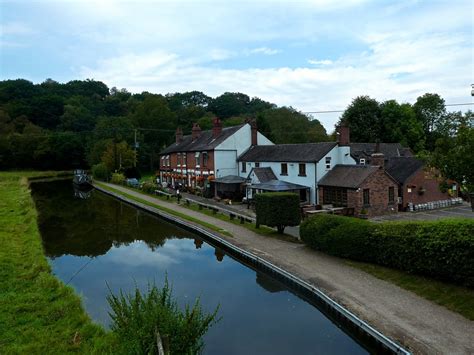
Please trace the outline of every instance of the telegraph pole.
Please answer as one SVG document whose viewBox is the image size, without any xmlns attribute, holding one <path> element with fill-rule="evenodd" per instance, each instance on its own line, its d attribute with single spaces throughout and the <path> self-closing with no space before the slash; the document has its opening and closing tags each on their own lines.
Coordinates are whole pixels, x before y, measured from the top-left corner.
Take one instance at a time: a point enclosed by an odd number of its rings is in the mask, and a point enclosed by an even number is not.
<svg viewBox="0 0 474 355">
<path fill-rule="evenodd" d="M 137 159 L 137 149 L 138 145 L 137 140 L 137 129 L 135 129 L 134 132 L 134 153 L 135 151 L 134 158 L 134 167 L 136 167 Z"/>
</svg>

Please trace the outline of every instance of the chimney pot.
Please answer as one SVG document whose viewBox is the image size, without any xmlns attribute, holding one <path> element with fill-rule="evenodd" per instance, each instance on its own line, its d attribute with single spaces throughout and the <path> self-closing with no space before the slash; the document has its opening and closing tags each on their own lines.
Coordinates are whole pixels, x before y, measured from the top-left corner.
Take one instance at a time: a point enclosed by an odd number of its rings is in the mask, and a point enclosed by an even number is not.
<svg viewBox="0 0 474 355">
<path fill-rule="evenodd" d="M 254 146 L 258 145 L 258 130 L 256 120 L 250 120 L 249 123 L 251 127 L 251 145 Z"/>
<path fill-rule="evenodd" d="M 215 118 L 213 121 L 213 138 L 217 138 L 222 132 L 222 124 L 220 119 L 219 118 Z"/>
<path fill-rule="evenodd" d="M 201 129 L 198 123 L 194 123 L 192 129 L 192 140 L 194 140 L 198 138 L 201 134 Z"/>
</svg>

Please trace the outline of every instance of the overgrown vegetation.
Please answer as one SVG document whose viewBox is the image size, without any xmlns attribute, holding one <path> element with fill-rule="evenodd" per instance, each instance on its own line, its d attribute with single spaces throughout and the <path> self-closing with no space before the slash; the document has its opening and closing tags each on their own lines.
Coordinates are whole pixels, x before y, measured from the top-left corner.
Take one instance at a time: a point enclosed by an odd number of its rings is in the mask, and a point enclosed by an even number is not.
<svg viewBox="0 0 474 355">
<path fill-rule="evenodd" d="M 256 215 L 257 217 L 256 226 L 262 225 L 266 225 L 270 227 L 276 227 L 279 233 L 283 233 L 286 226 L 296 226 L 300 224 L 301 218 L 301 214 L 299 205 L 300 201 L 298 195 L 294 193 L 278 192 L 273 193 L 261 193 L 255 195 L 256 207 Z"/>
<path fill-rule="evenodd" d="M 167 354 L 200 354 L 204 346 L 202 338 L 209 328 L 218 321 L 217 316 L 218 306 L 212 314 L 205 314 L 198 299 L 192 307 L 187 306 L 182 312 L 173 296 L 167 278 L 163 287 L 159 289 L 153 284 L 149 284 L 147 292 L 143 294 L 137 287 L 134 293 L 126 294 L 121 291 L 119 295 L 114 295 L 110 293 L 107 299 L 111 307 L 112 330 L 120 340 L 120 352 L 124 354 L 158 354 L 161 346 Z"/>
<path fill-rule="evenodd" d="M 378 224 L 346 217 L 331 215 L 321 215 L 309 219 L 303 222 L 300 229 L 300 234 L 303 241 L 313 248 L 333 255 L 395 268 L 411 273 L 429 276 L 438 279 L 472 287 L 474 286 L 474 221 L 466 219 L 448 219 L 436 221 L 412 222 L 390 222 Z"/>
</svg>

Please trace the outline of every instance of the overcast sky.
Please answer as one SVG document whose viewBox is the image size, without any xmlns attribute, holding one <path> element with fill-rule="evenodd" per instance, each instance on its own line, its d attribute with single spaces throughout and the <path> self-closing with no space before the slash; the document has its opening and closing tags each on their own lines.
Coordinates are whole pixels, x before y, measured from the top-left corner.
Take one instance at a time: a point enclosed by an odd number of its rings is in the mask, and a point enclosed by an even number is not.
<svg viewBox="0 0 474 355">
<path fill-rule="evenodd" d="M 402 102 L 414 102 L 418 96 L 428 92 L 437 92 L 449 103 L 472 102 L 469 85 L 474 82 L 473 8 L 472 1 L 404 1 L 363 0 L 263 1 L 74 1 L 0 1 L 1 30 L 0 79 L 26 78 L 38 84 L 48 78 L 63 82 L 75 79 L 91 78 L 105 82 L 110 87 L 126 88 L 132 92 L 148 91 L 161 94 L 198 90 L 214 97 L 225 92 L 241 92 L 281 105 L 291 106 L 301 111 L 342 110 L 358 95 L 369 95 L 379 100 L 395 99 Z M 339 114 L 323 114 L 315 116 L 331 130 Z"/>
</svg>

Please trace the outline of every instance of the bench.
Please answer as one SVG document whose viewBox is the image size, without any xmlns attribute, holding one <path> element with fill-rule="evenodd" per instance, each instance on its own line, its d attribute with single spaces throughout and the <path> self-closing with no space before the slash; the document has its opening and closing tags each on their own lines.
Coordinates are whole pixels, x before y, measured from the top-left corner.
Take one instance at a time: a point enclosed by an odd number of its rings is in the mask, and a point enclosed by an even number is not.
<svg viewBox="0 0 474 355">
<path fill-rule="evenodd" d="M 252 223 L 255 221 L 254 218 L 232 211 L 217 207 L 217 206 L 200 202 L 189 198 L 185 198 L 185 202 L 188 206 L 192 203 L 194 203 L 198 205 L 199 210 L 206 208 L 210 210 L 212 210 L 213 214 L 217 214 L 219 211 L 224 214 L 228 214 L 230 219 L 233 220 L 237 217 L 239 219 L 241 224 L 244 224 L 247 220 L 247 222 Z"/>
<path fill-rule="evenodd" d="M 171 196 L 172 198 L 172 194 L 159 190 L 155 190 L 154 192 L 156 193 L 154 194 L 166 196 L 168 201 L 170 198 Z"/>
</svg>

